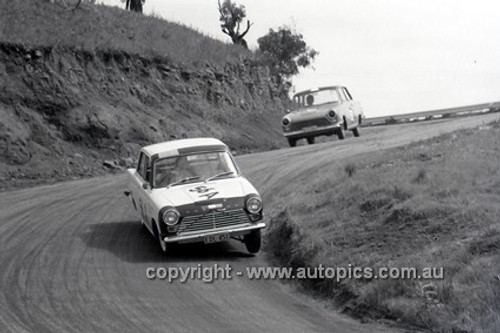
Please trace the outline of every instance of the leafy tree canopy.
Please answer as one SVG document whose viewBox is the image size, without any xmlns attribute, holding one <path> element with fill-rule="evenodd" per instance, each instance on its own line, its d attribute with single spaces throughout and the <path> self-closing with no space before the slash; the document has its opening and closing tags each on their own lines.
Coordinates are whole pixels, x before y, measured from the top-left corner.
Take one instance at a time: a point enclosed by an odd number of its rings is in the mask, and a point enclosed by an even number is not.
<svg viewBox="0 0 500 333">
<path fill-rule="evenodd" d="M 260 59 L 270 68 L 271 73 L 278 83 L 287 85 L 287 90 L 291 85 L 290 81 L 291 77 L 299 73 L 299 68 L 305 68 L 310 66 L 315 57 L 319 54 L 317 51 L 309 47 L 303 39 L 303 35 L 294 31 L 289 27 L 284 26 L 276 30 L 270 29 L 268 34 L 258 39 Z"/>
</svg>

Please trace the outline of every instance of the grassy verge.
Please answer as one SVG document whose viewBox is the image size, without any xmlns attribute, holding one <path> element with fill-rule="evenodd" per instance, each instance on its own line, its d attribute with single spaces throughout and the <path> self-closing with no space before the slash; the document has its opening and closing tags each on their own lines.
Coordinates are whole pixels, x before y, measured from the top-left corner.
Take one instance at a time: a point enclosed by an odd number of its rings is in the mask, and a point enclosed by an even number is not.
<svg viewBox="0 0 500 333">
<path fill-rule="evenodd" d="M 441 332 L 500 332 L 500 122 L 473 130 L 464 130 L 400 148 L 356 158 L 348 162 L 339 162 L 326 169 L 319 170 L 309 178 L 298 182 L 276 206 L 287 207 L 274 215 L 266 244 L 271 252 L 284 265 L 314 267 L 320 265 L 335 267 L 361 266 L 377 269 L 381 267 L 443 267 L 444 279 L 345 279 L 340 282 L 329 279 L 306 280 L 305 286 L 331 299 L 346 312 L 361 319 L 392 319 L 404 324 Z"/>
<path fill-rule="evenodd" d="M 208 37 L 188 27 L 161 19 L 102 5 L 92 5 L 84 2 L 78 10 L 69 10 L 59 2 L 51 3 L 39 0 L 26 0 L 20 1 L 0 0 L 0 41 L 35 46 L 55 47 L 59 46 L 79 48 L 89 51 L 102 50 L 118 50 L 151 58 L 166 57 L 170 58 L 173 62 L 198 65 L 205 63 L 220 65 L 237 62 L 241 56 L 248 57 L 252 54 L 242 48 L 229 45 Z M 66 1 L 73 6 L 76 1 Z"/>
</svg>

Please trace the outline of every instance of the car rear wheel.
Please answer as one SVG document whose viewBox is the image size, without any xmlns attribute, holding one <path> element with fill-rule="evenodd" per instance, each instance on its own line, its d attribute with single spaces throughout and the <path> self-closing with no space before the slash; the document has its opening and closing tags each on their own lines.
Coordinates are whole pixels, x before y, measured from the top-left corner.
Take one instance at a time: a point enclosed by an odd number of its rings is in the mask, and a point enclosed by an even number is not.
<svg viewBox="0 0 500 333">
<path fill-rule="evenodd" d="M 308 144 L 314 144 L 315 142 L 315 137 L 307 137 L 307 140 Z"/>
<path fill-rule="evenodd" d="M 260 250 L 261 246 L 261 231 L 260 229 L 258 230 L 254 230 L 250 233 L 244 236 L 244 242 L 247 250 L 251 253 L 256 253 Z"/>
<path fill-rule="evenodd" d="M 360 135 L 358 127 L 357 127 L 353 129 L 352 132 L 355 137 L 359 137 Z"/>
<path fill-rule="evenodd" d="M 297 140 L 295 139 L 288 138 L 288 142 L 290 146 L 291 147 L 295 147 L 297 142 Z"/>
</svg>

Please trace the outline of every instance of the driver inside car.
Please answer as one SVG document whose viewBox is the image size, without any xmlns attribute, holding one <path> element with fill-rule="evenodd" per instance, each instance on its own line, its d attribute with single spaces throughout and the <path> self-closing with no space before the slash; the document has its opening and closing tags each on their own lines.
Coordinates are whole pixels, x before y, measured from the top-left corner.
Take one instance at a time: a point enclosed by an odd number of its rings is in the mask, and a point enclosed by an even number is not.
<svg viewBox="0 0 500 333">
<path fill-rule="evenodd" d="M 197 176 L 189 162 L 187 156 L 180 156 L 177 160 L 175 166 L 176 167 L 172 170 L 173 182 L 179 181 L 186 178 L 196 177 Z"/>
<path fill-rule="evenodd" d="M 308 95 L 306 99 L 307 106 L 312 106 L 314 103 L 314 96 L 312 95 Z"/>
<path fill-rule="evenodd" d="M 180 156 L 176 158 L 175 162 L 171 162 L 167 164 L 157 165 L 155 180 L 155 187 L 164 187 L 168 185 L 179 181 L 186 178 L 195 177 L 196 175 L 189 162 L 186 156 Z"/>
</svg>

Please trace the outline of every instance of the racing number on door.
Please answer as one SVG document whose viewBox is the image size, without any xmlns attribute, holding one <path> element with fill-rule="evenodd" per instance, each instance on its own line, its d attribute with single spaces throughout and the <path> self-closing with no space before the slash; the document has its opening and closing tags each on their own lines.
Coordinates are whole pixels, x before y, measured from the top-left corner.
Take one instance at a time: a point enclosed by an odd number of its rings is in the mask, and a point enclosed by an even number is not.
<svg viewBox="0 0 500 333">
<path fill-rule="evenodd" d="M 213 192 L 214 188 L 210 188 L 206 186 L 198 186 L 190 190 L 190 192 L 196 192 L 201 195 L 198 196 L 201 197 L 205 197 L 208 199 L 210 199 L 219 193 L 219 192 L 214 191 Z"/>
</svg>

